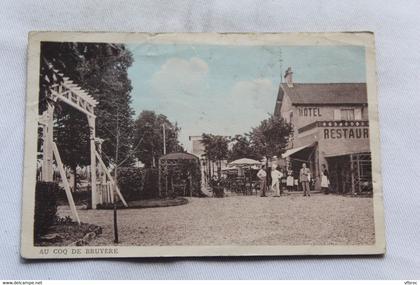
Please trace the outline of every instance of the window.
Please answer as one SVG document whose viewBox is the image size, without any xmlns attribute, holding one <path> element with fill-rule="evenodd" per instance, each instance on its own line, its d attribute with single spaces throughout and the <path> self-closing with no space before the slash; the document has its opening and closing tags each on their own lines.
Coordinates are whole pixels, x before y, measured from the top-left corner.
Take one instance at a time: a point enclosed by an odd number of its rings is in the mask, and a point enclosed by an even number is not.
<svg viewBox="0 0 420 285">
<path fill-rule="evenodd" d="M 341 120 L 341 114 L 340 109 L 335 109 L 334 112 L 334 120 Z"/>
<path fill-rule="evenodd" d="M 356 110 L 355 108 L 355 120 L 362 120 L 362 112 L 361 108 L 357 108 Z"/>
<path fill-rule="evenodd" d="M 341 109 L 341 120 L 343 120 L 350 121 L 355 120 L 355 110 L 352 108 L 344 108 L 346 109 Z"/>
</svg>

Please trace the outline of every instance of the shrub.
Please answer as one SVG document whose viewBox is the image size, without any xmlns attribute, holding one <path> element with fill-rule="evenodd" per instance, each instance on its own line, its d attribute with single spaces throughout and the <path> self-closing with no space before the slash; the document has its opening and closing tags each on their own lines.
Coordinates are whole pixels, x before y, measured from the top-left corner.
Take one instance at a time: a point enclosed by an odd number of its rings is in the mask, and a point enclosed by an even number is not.
<svg viewBox="0 0 420 285">
<path fill-rule="evenodd" d="M 56 217 L 56 219 L 55 224 L 58 225 L 66 225 L 73 224 L 75 223 L 70 216 L 66 216 L 64 217 Z"/>
<path fill-rule="evenodd" d="M 223 181 L 219 179 L 215 180 L 213 178 L 210 182 L 210 186 L 211 186 L 214 197 L 221 198 L 225 197 L 224 196 L 224 181 Z"/>
<path fill-rule="evenodd" d="M 118 184 L 123 196 L 126 201 L 131 201 L 145 199 L 149 199 L 158 198 L 158 170 L 153 168 L 142 169 L 138 168 L 130 167 L 123 167 L 118 169 Z"/>
<path fill-rule="evenodd" d="M 51 226 L 55 223 L 57 216 L 56 217 L 57 209 L 57 194 L 59 190 L 58 184 L 53 182 L 37 182 L 35 190 L 35 202 L 34 225 L 34 236 L 36 241 L 40 236 L 45 234 Z"/>
<path fill-rule="evenodd" d="M 137 200 L 141 198 L 142 186 L 142 173 L 141 169 L 132 167 L 122 167 L 118 169 L 118 185 L 125 200 L 130 201 Z"/>
<path fill-rule="evenodd" d="M 76 205 L 82 205 L 91 206 L 91 189 L 90 185 L 89 185 L 86 190 L 82 191 L 72 192 L 72 196 L 74 201 Z M 60 187 L 58 192 L 56 194 L 57 200 L 57 204 L 60 205 L 68 205 L 69 203 L 64 189 Z"/>
<path fill-rule="evenodd" d="M 159 194 L 158 183 L 158 169 L 156 168 L 149 168 L 143 170 L 143 181 L 144 181 L 142 189 L 141 198 L 145 199 L 149 199 L 158 198 Z"/>
</svg>

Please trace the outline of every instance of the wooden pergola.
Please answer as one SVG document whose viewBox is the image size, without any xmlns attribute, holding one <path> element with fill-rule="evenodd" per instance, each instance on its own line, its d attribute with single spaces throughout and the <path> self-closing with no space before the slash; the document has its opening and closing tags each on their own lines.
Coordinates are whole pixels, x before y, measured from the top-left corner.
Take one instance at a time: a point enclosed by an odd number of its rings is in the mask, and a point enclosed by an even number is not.
<svg viewBox="0 0 420 285">
<path fill-rule="evenodd" d="M 189 185 L 176 185 L 173 181 L 173 177 L 172 173 L 178 168 L 186 165 L 187 162 L 192 162 L 192 167 L 200 167 L 199 158 L 192 154 L 180 152 L 181 153 L 171 153 L 161 156 L 159 159 L 158 185 L 159 189 L 159 197 L 166 197 L 174 194 L 174 187 L 179 186 L 183 188 L 183 195 L 192 197 L 193 191 L 193 179 L 192 170 L 191 168 L 188 174 L 188 181 Z M 189 194 L 186 191 L 187 186 L 189 187 Z"/>
<path fill-rule="evenodd" d="M 99 164 L 99 168 L 112 185 L 111 190 L 116 192 L 123 203 L 127 208 L 128 206 L 118 187 L 112 177 L 96 148 L 96 142 L 100 140 L 95 136 L 95 118 L 94 109 L 98 103 L 95 99 L 66 76 L 53 68 L 53 76 L 57 79 L 59 78 L 63 80 L 54 80 L 51 84 L 49 91 L 46 95 L 49 100 L 47 104 L 47 108 L 39 118 L 38 122 L 42 129 L 42 167 L 41 165 L 42 180 L 48 182 L 53 182 L 53 160 L 55 159 L 72 213 L 77 222 L 80 223 L 80 219 L 77 212 L 65 171 L 60 155 L 59 150 L 53 139 L 54 113 L 54 102 L 60 101 L 74 108 L 83 113 L 87 116 L 90 132 L 90 147 L 91 191 L 92 209 L 96 209 L 96 206 L 99 200 L 97 190 L 97 177 L 96 172 L 98 160 Z M 113 202 L 113 193 L 111 193 L 111 198 Z"/>
</svg>

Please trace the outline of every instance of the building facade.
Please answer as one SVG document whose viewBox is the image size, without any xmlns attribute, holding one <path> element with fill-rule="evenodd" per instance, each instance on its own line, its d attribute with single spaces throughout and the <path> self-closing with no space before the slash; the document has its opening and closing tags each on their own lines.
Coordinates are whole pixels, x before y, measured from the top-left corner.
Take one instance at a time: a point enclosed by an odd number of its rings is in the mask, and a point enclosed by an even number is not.
<svg viewBox="0 0 420 285">
<path fill-rule="evenodd" d="M 292 125 L 293 131 L 286 152 L 282 155 L 286 160 L 288 166 L 292 169 L 296 176 L 302 164 L 305 163 L 310 167 L 316 190 L 320 188 L 320 182 L 321 172 L 324 166 L 328 169 L 332 191 L 340 193 L 358 193 L 371 191 L 372 184 L 371 173 L 369 127 L 366 83 L 320 83 L 316 84 L 294 83 L 292 79 L 292 72 L 289 67 L 285 75 L 285 81 L 280 86 L 274 114 L 283 118 Z"/>
</svg>

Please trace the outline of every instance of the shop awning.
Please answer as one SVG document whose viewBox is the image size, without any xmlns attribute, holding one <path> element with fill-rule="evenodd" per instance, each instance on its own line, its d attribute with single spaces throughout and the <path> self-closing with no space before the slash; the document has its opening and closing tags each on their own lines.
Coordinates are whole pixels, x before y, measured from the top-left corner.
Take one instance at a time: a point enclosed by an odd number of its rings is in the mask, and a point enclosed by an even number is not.
<svg viewBox="0 0 420 285">
<path fill-rule="evenodd" d="M 314 143 L 313 143 L 299 147 L 287 150 L 286 152 L 282 154 L 283 159 L 284 158 L 289 157 L 289 156 L 298 152 L 307 148 L 314 146 Z"/>
</svg>

